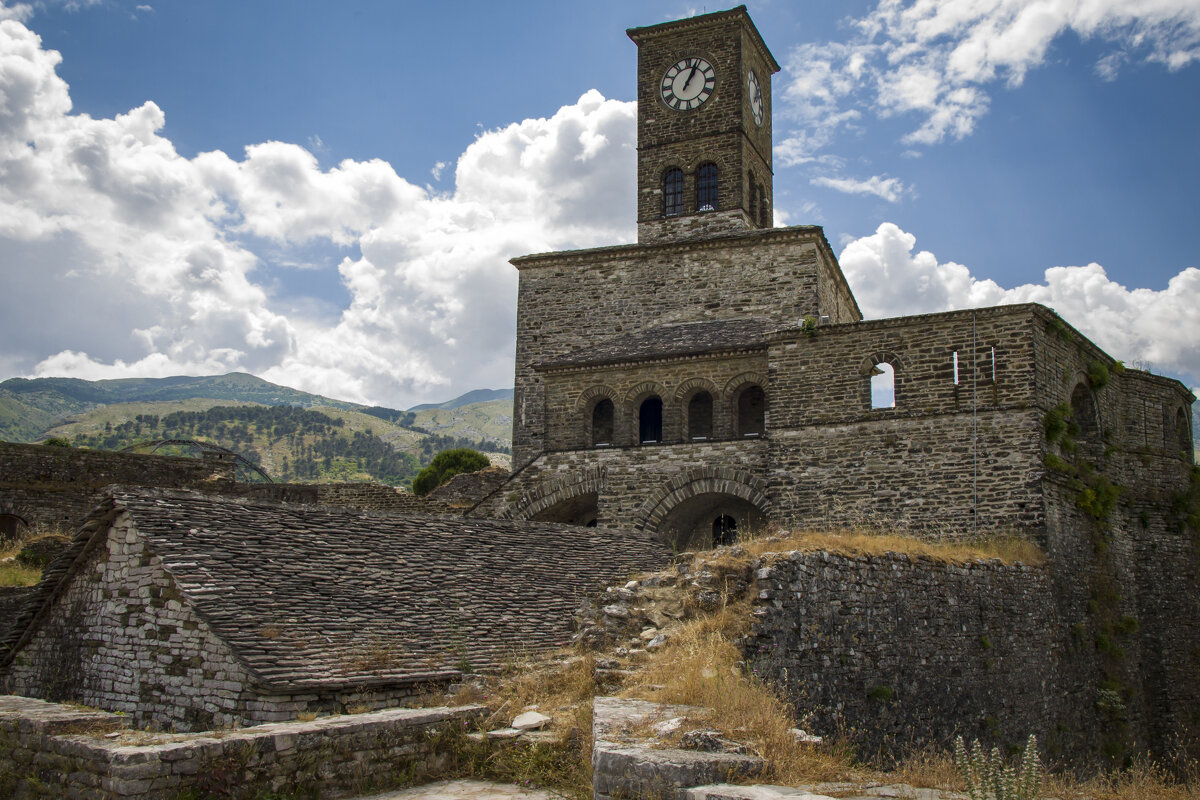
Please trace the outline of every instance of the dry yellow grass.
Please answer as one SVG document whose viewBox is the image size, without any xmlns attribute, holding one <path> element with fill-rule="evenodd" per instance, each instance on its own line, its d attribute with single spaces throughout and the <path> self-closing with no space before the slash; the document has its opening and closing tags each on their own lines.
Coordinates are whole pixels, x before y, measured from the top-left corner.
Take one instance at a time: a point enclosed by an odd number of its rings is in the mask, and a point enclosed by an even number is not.
<svg viewBox="0 0 1200 800">
<path fill-rule="evenodd" d="M 1017 536 L 990 537 L 973 540 L 930 540 L 902 534 L 880 532 L 868 529 L 844 529 L 824 531 L 800 531 L 784 533 L 770 533 L 738 541 L 752 556 L 760 556 L 766 553 L 796 550 L 817 552 L 822 551 L 851 556 L 897 553 L 957 564 L 990 559 L 999 559 L 1006 563 L 1021 563 L 1038 567 L 1045 562 L 1045 555 L 1037 545 Z"/>
<path fill-rule="evenodd" d="M 745 675 L 740 666 L 742 656 L 734 642 L 749 624 L 748 606 L 741 602 L 727 605 L 712 614 L 695 619 L 674 632 L 668 645 L 654 655 L 623 694 L 660 702 L 693 705 L 714 710 L 708 722 L 731 738 L 748 744 L 770 765 L 764 779 L 779 783 L 800 783 L 850 779 L 860 775 L 843 748 L 827 745 L 819 747 L 798 743 L 790 730 L 795 726 L 792 710 L 771 687 L 752 676 Z"/>
</svg>

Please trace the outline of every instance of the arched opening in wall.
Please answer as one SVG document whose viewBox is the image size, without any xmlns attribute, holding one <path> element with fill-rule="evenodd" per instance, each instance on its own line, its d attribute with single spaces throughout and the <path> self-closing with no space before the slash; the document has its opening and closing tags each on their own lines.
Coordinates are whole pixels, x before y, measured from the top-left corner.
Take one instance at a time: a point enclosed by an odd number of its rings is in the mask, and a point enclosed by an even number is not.
<svg viewBox="0 0 1200 800">
<path fill-rule="evenodd" d="M 664 216 L 670 216 L 683 214 L 683 171 L 677 167 L 666 170 L 663 181 Z"/>
<path fill-rule="evenodd" d="M 758 220 L 757 212 L 758 204 L 757 191 L 757 187 L 754 181 L 753 173 L 748 173 L 747 177 L 748 187 L 747 193 L 748 197 L 748 213 L 751 220 Z"/>
<path fill-rule="evenodd" d="M 562 523 L 587 527 L 596 527 L 598 515 L 598 496 L 595 492 L 577 496 L 561 502 L 534 515 L 532 519 L 536 521 Z"/>
<path fill-rule="evenodd" d="M 603 398 L 593 406 L 591 424 L 591 446 L 596 447 L 610 446 L 613 442 L 614 424 L 614 405 L 611 399 Z"/>
<path fill-rule="evenodd" d="M 1190 459 L 1194 452 L 1194 445 L 1188 419 L 1184 412 L 1183 408 L 1177 408 L 1175 416 L 1175 426 L 1176 445 L 1181 454 Z"/>
<path fill-rule="evenodd" d="M 705 163 L 699 167 L 697 175 L 697 210 L 701 212 L 714 211 L 718 209 L 718 166 L 713 163 Z"/>
<path fill-rule="evenodd" d="M 4 513 L 0 513 L 0 542 L 14 542 L 18 540 L 27 532 L 28 526 L 24 519 L 14 514 Z"/>
<path fill-rule="evenodd" d="M 652 396 L 645 399 L 639 407 L 639 443 L 645 444 L 662 442 L 663 420 L 663 402 L 658 396 Z"/>
<path fill-rule="evenodd" d="M 1100 435 L 1100 428 L 1098 411 L 1094 394 L 1087 384 L 1080 381 L 1073 390 L 1070 401 L 1072 413 L 1072 420 L 1079 429 L 1079 437 L 1092 440 Z"/>
<path fill-rule="evenodd" d="M 727 514 L 722 514 L 714 519 L 712 525 L 712 546 L 714 547 L 733 544 L 736 540 L 737 536 L 737 520 L 733 517 Z"/>
<path fill-rule="evenodd" d="M 893 364 L 882 362 L 875 365 L 871 371 L 870 385 L 871 409 L 896 408 L 895 396 L 895 370 Z"/>
<path fill-rule="evenodd" d="M 740 392 L 737 399 L 736 408 L 737 415 L 735 429 L 738 435 L 744 437 L 753 437 L 765 435 L 765 418 L 766 402 L 765 393 L 759 385 L 750 385 Z"/>
<path fill-rule="evenodd" d="M 692 396 L 688 405 L 688 437 L 693 441 L 698 441 L 711 439 L 713 435 L 713 397 L 708 391 L 701 391 Z"/>
<path fill-rule="evenodd" d="M 659 534 L 678 550 L 705 549 L 720 543 L 731 543 L 738 536 L 765 526 L 765 517 L 752 503 L 732 495 L 717 493 L 702 493 L 689 498 L 681 502 L 666 515 L 659 527 Z M 718 532 L 729 540 L 717 541 Z"/>
</svg>

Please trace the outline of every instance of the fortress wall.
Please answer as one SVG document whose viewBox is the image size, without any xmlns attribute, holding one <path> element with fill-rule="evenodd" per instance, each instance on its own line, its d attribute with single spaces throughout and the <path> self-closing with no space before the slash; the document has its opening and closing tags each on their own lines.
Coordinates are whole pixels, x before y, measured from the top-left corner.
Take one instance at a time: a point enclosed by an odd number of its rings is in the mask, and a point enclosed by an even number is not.
<svg viewBox="0 0 1200 800">
<path fill-rule="evenodd" d="M 776 518 L 785 525 L 798 527 L 865 526 L 882 529 L 913 529 L 951 538 L 971 536 L 977 525 L 980 530 L 1019 531 L 1040 535 L 1045 513 L 1039 485 L 1043 471 L 1040 415 L 1034 410 L 1011 409 L 967 414 L 886 417 L 834 426 L 818 426 L 774 432 L 769 438 L 770 483 Z"/>
<path fill-rule="evenodd" d="M 518 469 L 545 448 L 546 404 L 543 381 L 531 365 L 613 337 L 654 325 L 726 319 L 761 318 L 783 325 L 796 325 L 804 316 L 825 313 L 818 308 L 818 266 L 828 247 L 819 228 L 794 228 L 755 231 L 734 237 L 652 246 L 636 245 L 524 257 L 512 261 L 520 271 L 517 318 L 517 341 L 514 410 L 513 466 Z"/>
<path fill-rule="evenodd" d="M 586 371 L 557 372 L 546 375 L 547 446 L 550 451 L 591 447 L 592 407 L 600 396 L 612 398 L 614 406 L 614 445 L 632 445 L 637 443 L 639 405 L 648 393 L 655 391 L 663 401 L 663 441 L 670 443 L 683 442 L 686 434 L 688 403 L 693 393 L 702 389 L 709 391 L 713 398 L 713 439 L 726 439 L 735 435 L 736 391 L 742 386 L 737 377 L 749 374 L 766 376 L 765 352 L 744 355 L 703 357 L 614 366 L 606 368 L 591 368 Z"/>
<path fill-rule="evenodd" d="M 758 621 L 743 645 L 749 669 L 784 688 L 806 731 L 835 736 L 844 729 L 868 752 L 924 743 L 951 744 L 956 734 L 1000 743 L 1021 744 L 1033 732 L 1045 742 L 1063 698 L 1057 670 L 1061 658 L 1051 579 L 1044 569 L 990 561 L 959 566 L 896 554 L 854 557 L 817 553 L 792 553 L 759 570 L 754 615 Z"/>
<path fill-rule="evenodd" d="M 1079 507 L 1082 484 L 1065 476 L 1053 475 L 1047 480 L 1047 547 L 1062 628 L 1063 649 L 1067 654 L 1060 667 L 1065 690 L 1078 700 L 1064 709 L 1061 725 L 1063 747 L 1118 766 L 1127 754 L 1148 750 L 1167 761 L 1182 748 L 1193 757 L 1200 755 L 1200 598 L 1194 590 L 1200 579 L 1200 532 L 1187 527 L 1176 503 L 1184 492 L 1162 492 L 1157 497 L 1126 491 L 1107 514 L 1098 518 Z"/>
<path fill-rule="evenodd" d="M 186 488 L 209 489 L 228 484 L 234 480 L 235 464 L 231 461 L 123 453 L 5 442 L 0 442 L 0 510 L 22 517 L 30 526 L 42 524 L 71 530 L 101 501 L 103 487 L 113 484 L 144 485 L 165 488 Z"/>
<path fill-rule="evenodd" d="M 1037 404 L 1033 383 L 1032 323 L 1035 312 L 1032 306 L 1011 306 L 882 320 L 816 329 L 810 336 L 798 329 L 775 334 L 769 349 L 771 428 L 775 430 L 866 420 L 1023 407 Z M 881 361 L 894 363 L 896 408 L 871 409 L 871 366 Z M 954 380 L 954 353 L 958 355 L 958 384 Z M 993 372 L 992 348 L 996 352 Z"/>
</svg>

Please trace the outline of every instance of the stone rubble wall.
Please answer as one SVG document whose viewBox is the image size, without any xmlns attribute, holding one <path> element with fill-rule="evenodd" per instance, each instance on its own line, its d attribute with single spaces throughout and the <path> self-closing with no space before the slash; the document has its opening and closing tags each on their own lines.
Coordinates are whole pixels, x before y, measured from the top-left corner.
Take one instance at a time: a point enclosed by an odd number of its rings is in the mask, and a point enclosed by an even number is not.
<svg viewBox="0 0 1200 800">
<path fill-rule="evenodd" d="M 0 442 L 0 513 L 12 513 L 22 518 L 29 526 L 43 525 L 68 530 L 73 529 L 103 498 L 103 488 L 112 484 L 146 485 L 164 488 L 186 488 L 208 491 L 220 490 L 234 483 L 235 463 L 221 459 L 189 458 L 114 452 L 18 443 Z"/>
<path fill-rule="evenodd" d="M 792 552 L 766 562 L 757 570 L 758 593 L 753 611 L 755 626 L 743 645 L 748 669 L 781 687 L 795 707 L 804 729 L 827 736 L 844 731 L 870 752 L 897 745 L 950 744 L 955 736 L 1019 744 L 1032 732 L 1046 742 L 1063 700 L 1058 678 L 1062 622 L 1054 612 L 1052 580 L 1045 569 L 992 561 L 955 565 L 898 554 L 853 557 L 819 553 Z"/>
<path fill-rule="evenodd" d="M 497 466 L 491 466 L 475 472 L 457 474 L 423 498 L 415 498 L 420 502 L 424 502 L 427 506 L 462 510 L 477 503 L 509 479 L 510 474 L 507 469 Z"/>
<path fill-rule="evenodd" d="M 124 714 L 136 725 L 183 731 L 288 720 L 307 712 L 343 713 L 352 708 L 379 709 L 410 703 L 426 687 L 413 685 L 352 690 L 333 686 L 290 692 L 262 692 L 233 651 L 184 600 L 158 557 L 151 554 L 127 515 L 120 516 L 106 540 L 98 544 L 77 574 L 91 578 L 71 580 L 66 591 L 55 600 L 43 623 L 0 675 L 0 691 L 55 701 L 72 701 Z"/>
<path fill-rule="evenodd" d="M 171 800 L 193 791 L 201 796 L 250 796 L 257 792 L 285 793 L 303 792 L 322 797 L 341 796 L 407 781 L 441 770 L 448 757 L 435 746 L 439 737 L 460 729 L 484 710 L 480 707 L 402 709 L 192 734 L 153 735 L 125 732 L 129 719 L 104 712 L 78 710 L 30 699 L 0 696 L 0 795 L 17 799 L 51 796 L 71 800 L 109 800 L 113 798 Z"/>
</svg>

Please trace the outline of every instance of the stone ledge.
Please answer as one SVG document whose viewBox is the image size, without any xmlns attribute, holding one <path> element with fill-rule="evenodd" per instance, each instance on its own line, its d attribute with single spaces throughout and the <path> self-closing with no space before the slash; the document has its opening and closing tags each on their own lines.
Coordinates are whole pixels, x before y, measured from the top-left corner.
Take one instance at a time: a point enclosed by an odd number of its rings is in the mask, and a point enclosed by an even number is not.
<svg viewBox="0 0 1200 800">
<path fill-rule="evenodd" d="M 622 797 L 636 797 L 651 800 L 684 800 L 686 788 L 755 775 L 763 770 L 764 761 L 756 756 L 724 752 L 706 752 L 673 748 L 655 748 L 631 735 L 631 731 L 656 719 L 686 715 L 700 709 L 599 696 L 593 700 L 593 788 L 595 800 L 611 800 Z"/>
</svg>

